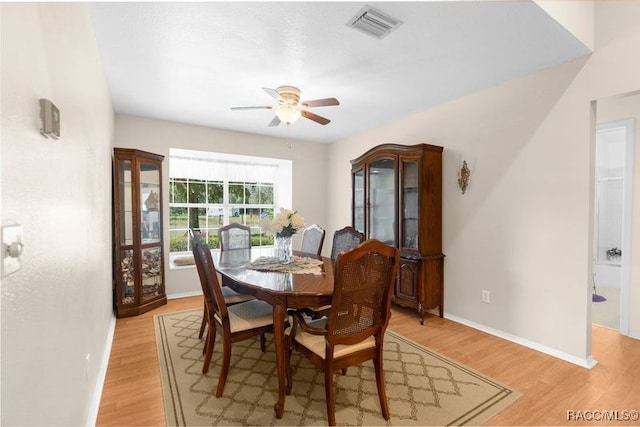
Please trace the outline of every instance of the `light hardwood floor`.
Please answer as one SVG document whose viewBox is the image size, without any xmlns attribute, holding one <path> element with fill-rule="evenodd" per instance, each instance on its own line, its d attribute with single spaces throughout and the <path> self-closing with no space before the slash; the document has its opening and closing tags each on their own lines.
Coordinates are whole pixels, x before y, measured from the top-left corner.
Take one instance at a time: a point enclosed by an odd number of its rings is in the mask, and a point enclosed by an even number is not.
<svg viewBox="0 0 640 427">
<path fill-rule="evenodd" d="M 618 410 L 621 417 L 624 410 L 640 410 L 640 341 L 621 336 L 615 330 L 593 326 L 593 356 L 599 363 L 594 369 L 588 370 L 445 319 L 429 316 L 422 327 L 412 311 L 394 306 L 390 329 L 454 360 L 521 391 L 524 395 L 504 411 L 488 421 L 486 425 L 639 425 L 640 422 L 573 421 L 567 418 L 568 411 Z M 156 351 L 153 314 L 203 307 L 201 296 L 170 300 L 167 305 L 140 316 L 117 320 L 113 345 L 99 411 L 97 426 L 164 426 L 165 422 L 159 369 Z"/>
</svg>

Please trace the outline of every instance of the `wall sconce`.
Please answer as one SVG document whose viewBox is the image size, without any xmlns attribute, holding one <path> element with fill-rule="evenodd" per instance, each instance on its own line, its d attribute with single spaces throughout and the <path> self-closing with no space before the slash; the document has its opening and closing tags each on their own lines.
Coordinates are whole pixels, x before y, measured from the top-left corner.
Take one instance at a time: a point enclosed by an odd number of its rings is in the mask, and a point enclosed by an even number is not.
<svg viewBox="0 0 640 427">
<path fill-rule="evenodd" d="M 39 132 L 44 136 L 56 140 L 60 137 L 60 114 L 58 109 L 49 99 L 40 99 L 40 116 L 42 124 L 42 127 Z"/>
<path fill-rule="evenodd" d="M 463 161 L 463 163 L 458 172 L 458 185 L 461 190 L 462 194 L 465 194 L 467 188 L 469 183 L 471 171 L 469 169 L 466 161 Z"/>
</svg>

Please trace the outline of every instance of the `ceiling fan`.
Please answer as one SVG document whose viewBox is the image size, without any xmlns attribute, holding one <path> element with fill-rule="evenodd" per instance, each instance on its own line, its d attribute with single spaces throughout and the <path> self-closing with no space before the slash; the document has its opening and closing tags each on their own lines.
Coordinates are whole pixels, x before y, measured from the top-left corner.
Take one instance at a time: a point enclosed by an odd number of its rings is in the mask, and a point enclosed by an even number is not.
<svg viewBox="0 0 640 427">
<path fill-rule="evenodd" d="M 261 88 L 268 94 L 278 101 L 278 104 L 274 106 L 259 106 L 237 107 L 231 107 L 231 110 L 271 109 L 275 110 L 275 118 L 269 123 L 269 127 L 278 126 L 282 121 L 288 125 L 296 121 L 299 117 L 304 117 L 323 125 L 329 124 L 331 120 L 313 113 L 304 108 L 308 108 L 340 105 L 338 100 L 334 98 L 328 98 L 306 101 L 300 101 L 300 90 L 292 86 L 281 86 L 276 89 Z"/>
</svg>

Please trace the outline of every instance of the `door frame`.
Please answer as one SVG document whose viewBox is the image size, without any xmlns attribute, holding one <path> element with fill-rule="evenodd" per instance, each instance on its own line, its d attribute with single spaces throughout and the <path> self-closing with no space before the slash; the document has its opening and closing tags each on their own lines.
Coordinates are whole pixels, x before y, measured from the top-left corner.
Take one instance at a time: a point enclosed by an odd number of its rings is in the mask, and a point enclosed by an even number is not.
<svg viewBox="0 0 640 427">
<path fill-rule="evenodd" d="M 620 295 L 620 315 L 619 332 L 623 335 L 629 335 L 629 305 L 630 291 L 631 235 L 633 196 L 633 181 L 635 134 L 635 120 L 632 118 L 600 123 L 596 123 L 596 145 L 598 132 L 606 131 L 616 129 L 624 129 L 625 133 L 625 159 L 623 181 L 623 201 L 622 224 L 622 240 L 621 247 L 622 251 Z"/>
</svg>

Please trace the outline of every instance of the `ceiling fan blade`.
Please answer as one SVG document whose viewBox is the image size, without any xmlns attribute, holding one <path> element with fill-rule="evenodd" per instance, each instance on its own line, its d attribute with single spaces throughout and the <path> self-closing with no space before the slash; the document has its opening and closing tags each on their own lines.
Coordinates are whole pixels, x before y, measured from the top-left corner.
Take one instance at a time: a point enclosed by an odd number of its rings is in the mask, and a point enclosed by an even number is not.
<svg viewBox="0 0 640 427">
<path fill-rule="evenodd" d="M 231 107 L 231 110 L 245 110 L 264 109 L 273 109 L 273 107 L 271 106 L 248 106 L 244 107 Z"/>
<path fill-rule="evenodd" d="M 270 122 L 268 126 L 270 127 L 274 127 L 279 125 L 281 122 L 281 121 L 278 116 L 275 116 L 271 122 Z"/>
<path fill-rule="evenodd" d="M 301 115 L 306 118 L 316 122 L 322 125 L 326 125 L 326 124 L 330 123 L 330 120 L 305 110 L 301 110 Z"/>
<path fill-rule="evenodd" d="M 340 105 L 339 101 L 335 98 L 324 98 L 326 99 L 321 99 L 306 101 L 302 101 L 301 104 L 306 107 L 312 107 L 333 106 Z"/>
<path fill-rule="evenodd" d="M 284 103 L 285 101 L 275 89 L 267 88 L 262 88 L 264 91 L 275 99 L 280 103 Z"/>
</svg>

